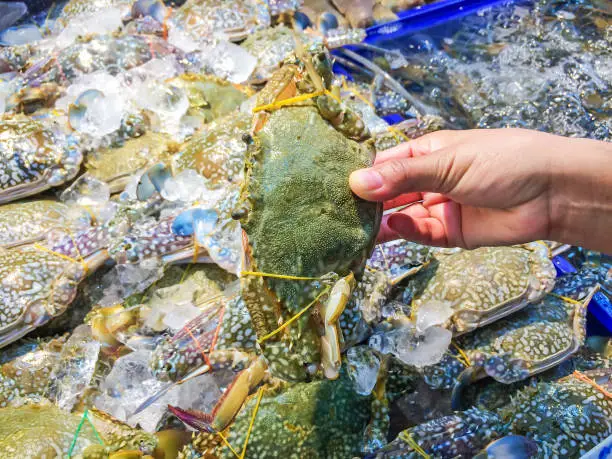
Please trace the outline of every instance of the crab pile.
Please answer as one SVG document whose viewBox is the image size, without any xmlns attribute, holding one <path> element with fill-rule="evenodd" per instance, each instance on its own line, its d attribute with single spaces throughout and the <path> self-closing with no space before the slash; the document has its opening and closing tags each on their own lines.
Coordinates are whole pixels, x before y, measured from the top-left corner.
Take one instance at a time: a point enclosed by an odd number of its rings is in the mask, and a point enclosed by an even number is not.
<svg viewBox="0 0 612 459">
<path fill-rule="evenodd" d="M 579 457 L 612 434 L 612 374 L 610 338 L 586 335 L 589 305 L 607 301 L 612 287 L 612 260 L 604 255 L 547 241 L 472 250 L 440 249 L 401 240 L 378 244 L 376 239 L 383 213 L 382 205 L 358 199 L 347 185 L 350 172 L 373 164 L 377 152 L 450 124 L 372 61 L 367 67 L 375 76 L 373 84 L 350 82 L 335 72 L 332 52 L 348 44 L 363 48 L 364 25 L 393 18 L 393 12 L 422 3 L 413 1 L 307 2 L 276 0 L 191 0 L 173 7 L 156 0 L 74 0 L 46 12 L 43 25 L 21 22 L 0 33 L 0 447 L 0 457 L 165 458 L 244 457 L 469 457 L 520 452 L 519 457 Z M 401 106 L 407 121 L 391 126 L 382 118 Z M 558 277 L 553 258 L 573 271 Z"/>
</svg>

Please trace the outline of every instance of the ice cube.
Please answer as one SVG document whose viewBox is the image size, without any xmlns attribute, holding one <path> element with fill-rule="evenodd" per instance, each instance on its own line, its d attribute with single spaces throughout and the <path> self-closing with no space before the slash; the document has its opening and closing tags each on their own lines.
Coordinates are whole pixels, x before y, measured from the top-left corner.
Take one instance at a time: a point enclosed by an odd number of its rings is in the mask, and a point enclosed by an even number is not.
<svg viewBox="0 0 612 459">
<path fill-rule="evenodd" d="M 7 29 L 0 34 L 0 41 L 6 46 L 21 45 L 38 41 L 43 38 L 40 29 L 36 26 L 31 24 L 27 24 L 21 26 Z"/>
<path fill-rule="evenodd" d="M 233 83 L 242 83 L 246 81 L 253 72 L 257 64 L 257 59 L 245 49 L 235 44 L 223 40 L 218 41 L 214 44 L 204 46 L 199 54 L 200 60 L 205 70 L 216 75 L 227 79 Z"/>
<path fill-rule="evenodd" d="M 175 176 L 165 181 L 161 193 L 162 197 L 169 201 L 195 202 L 200 200 L 204 194 L 208 193 L 207 180 L 201 175 L 191 169 L 186 169 Z"/>
<path fill-rule="evenodd" d="M 111 33 L 124 26 L 122 20 L 125 12 L 118 8 L 108 8 L 93 14 L 84 14 L 72 18 L 67 26 L 61 31 L 56 40 L 56 46 L 59 48 L 64 48 L 70 45 L 80 36 L 84 35 L 85 33 L 94 35 L 99 34 L 101 35 Z"/>
<path fill-rule="evenodd" d="M 71 411 L 78 399 L 90 385 L 95 372 L 99 353 L 101 347 L 100 343 L 92 338 L 89 326 L 85 325 L 79 325 L 64 345 L 61 352 L 59 364 L 54 370 L 50 378 L 50 384 L 49 395 L 62 410 Z"/>
<path fill-rule="evenodd" d="M 182 29 L 178 27 L 173 27 L 169 29 L 168 38 L 168 42 L 174 46 L 180 49 L 186 53 L 190 53 L 198 50 L 200 45 L 188 34 Z"/>
<path fill-rule="evenodd" d="M 450 302 L 446 301 L 436 301 L 434 300 L 420 305 L 416 312 L 416 326 L 418 331 L 423 332 L 433 326 L 443 326 L 452 315 L 454 313 Z"/>
<path fill-rule="evenodd" d="M 163 275 L 163 269 L 159 260 L 152 258 L 148 258 L 137 264 L 121 264 L 117 265 L 102 278 L 102 283 L 105 287 L 103 296 L 99 301 L 100 306 L 111 306 L 120 303 L 132 294 L 141 293 Z"/>
<path fill-rule="evenodd" d="M 239 222 L 233 220 L 229 220 L 219 226 L 210 236 L 204 238 L 202 246 L 206 248 L 212 261 L 222 268 L 231 273 L 239 277 L 242 264 L 242 231 Z"/>
<path fill-rule="evenodd" d="M 452 337 L 452 332 L 443 327 L 433 326 L 428 328 L 421 334 L 414 335 L 410 332 L 396 340 L 396 349 L 394 353 L 398 359 L 407 364 L 421 367 L 437 363 L 442 359 L 450 344 Z"/>
<path fill-rule="evenodd" d="M 106 183 L 87 174 L 85 174 L 80 177 L 68 188 L 60 195 L 60 200 L 68 204 L 73 204 L 85 206 L 103 206 L 110 200 L 110 187 Z"/>
<path fill-rule="evenodd" d="M 380 367 L 380 360 L 371 349 L 366 346 L 357 346 L 349 348 L 347 352 L 348 369 L 350 378 L 353 382 L 355 390 L 359 395 L 369 395 L 375 387 L 377 380 Z"/>
</svg>

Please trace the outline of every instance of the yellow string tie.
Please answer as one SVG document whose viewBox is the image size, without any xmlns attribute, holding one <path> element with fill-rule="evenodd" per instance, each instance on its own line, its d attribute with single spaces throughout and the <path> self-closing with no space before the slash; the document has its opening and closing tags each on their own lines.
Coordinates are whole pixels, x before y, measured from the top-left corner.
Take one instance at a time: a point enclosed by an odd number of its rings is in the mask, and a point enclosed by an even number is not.
<svg viewBox="0 0 612 459">
<path fill-rule="evenodd" d="M 222 433 L 221 431 L 217 431 L 217 433 L 224 443 L 230 450 L 235 456 L 236 458 L 241 459 L 241 457 L 234 449 L 223 434 Z"/>
<path fill-rule="evenodd" d="M 455 342 L 451 341 L 451 345 L 455 348 L 464 360 L 468 367 L 471 366 L 471 362 L 468 356 L 463 349 L 460 348 Z"/>
<path fill-rule="evenodd" d="M 574 371 L 571 376 L 573 376 L 580 380 L 589 384 L 608 398 L 612 399 L 612 394 L 603 387 L 582 373 L 578 371 Z"/>
<path fill-rule="evenodd" d="M 548 292 L 547 295 L 557 298 L 570 303 L 578 305 L 582 305 L 582 302 L 576 300 L 571 298 L 560 295 L 550 292 Z"/>
<path fill-rule="evenodd" d="M 195 233 L 193 237 L 194 251 L 192 259 L 192 264 L 198 263 L 197 262 L 197 261 L 199 253 L 199 245 L 195 236 Z"/>
<path fill-rule="evenodd" d="M 373 109 L 375 109 L 374 105 L 361 94 L 356 90 L 353 88 L 348 86 L 344 77 L 342 80 L 342 89 L 350 93 L 372 108 Z"/>
<path fill-rule="evenodd" d="M 331 286 L 326 286 L 326 288 L 310 303 L 294 316 L 279 327 L 275 330 L 261 338 L 256 341 L 261 344 L 273 336 L 280 332 L 286 328 L 300 317 L 306 312 L 315 304 L 317 303 L 319 299 L 331 290 Z"/>
<path fill-rule="evenodd" d="M 405 431 L 404 431 L 400 434 L 400 438 L 403 440 L 407 443 L 420 455 L 425 459 L 429 459 L 430 457 L 418 444 L 413 438 L 411 434 L 410 434 Z"/>
<path fill-rule="evenodd" d="M 252 417 L 250 421 L 242 451 L 239 459 L 244 459 L 246 452 L 251 432 L 253 428 L 255 419 L 258 411 L 263 394 L 263 387 L 260 387 L 257 400 Z"/>
<path fill-rule="evenodd" d="M 393 134 L 397 137 L 398 136 L 404 140 L 405 141 L 410 141 L 411 139 L 406 135 L 404 133 L 397 129 L 392 126 L 390 126 L 386 129 L 391 133 Z"/>
<path fill-rule="evenodd" d="M 252 111 L 254 113 L 261 111 L 273 110 L 288 105 L 308 100 L 325 94 L 327 91 L 315 91 L 317 92 L 305 94 L 294 97 L 255 107 Z"/>
<path fill-rule="evenodd" d="M 314 281 L 319 280 L 322 278 L 314 277 L 307 277 L 287 275 L 260 272 L 252 271 L 242 271 L 240 276 L 246 276 L 267 277 L 281 279 L 293 280 L 304 281 Z"/>
<path fill-rule="evenodd" d="M 63 259 L 74 263 L 81 264 L 86 271 L 87 269 L 85 263 L 75 259 L 74 259 L 68 256 L 54 251 L 38 244 L 32 244 L 35 249 L 49 253 Z"/>
</svg>

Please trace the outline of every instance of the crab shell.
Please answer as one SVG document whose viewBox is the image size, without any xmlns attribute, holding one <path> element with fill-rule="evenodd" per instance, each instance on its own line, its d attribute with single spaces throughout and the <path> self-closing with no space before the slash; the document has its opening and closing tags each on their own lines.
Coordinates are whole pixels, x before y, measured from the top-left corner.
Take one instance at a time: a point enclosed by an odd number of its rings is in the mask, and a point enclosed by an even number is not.
<svg viewBox="0 0 612 459">
<path fill-rule="evenodd" d="M 210 75 L 200 74 L 186 73 L 169 80 L 168 83 L 175 87 L 183 89 L 188 97 L 190 107 L 187 114 L 201 118 L 203 123 L 208 123 L 216 119 L 227 115 L 236 109 L 247 100 L 249 94 L 247 89 L 233 84 L 221 78 Z"/>
<path fill-rule="evenodd" d="M 75 232 L 88 226 L 91 222 L 91 215 L 84 209 L 77 206 L 68 206 L 58 201 L 46 200 L 36 200 L 6 204 L 0 207 L 0 247 L 7 248 L 23 245 L 42 239 L 51 232 L 56 230 L 60 232 Z"/>
<path fill-rule="evenodd" d="M 41 326 L 65 312 L 76 296 L 79 283 L 105 263 L 108 258 L 106 247 L 111 230 L 104 227 L 94 227 L 62 238 L 51 248 L 33 246 L 0 251 L 0 276 L 3 280 L 0 286 L 0 348 L 18 339 L 36 328 Z"/>
<path fill-rule="evenodd" d="M 572 356 L 584 344 L 586 337 L 586 316 L 587 306 L 597 289 L 593 289 L 587 297 L 577 304 L 570 303 L 555 297 L 548 297 L 536 304 L 528 306 L 516 314 L 460 338 L 458 344 L 468 356 L 472 366 L 459 377 L 460 384 L 466 377 L 473 381 L 489 375 L 499 382 L 507 384 L 519 381 L 553 367 Z"/>
<path fill-rule="evenodd" d="M 169 154 L 173 148 L 173 144 L 167 136 L 152 132 L 148 132 L 143 135 L 134 139 L 127 140 L 122 146 L 115 148 L 108 148 L 88 154 L 85 164 L 86 169 L 89 175 L 108 184 L 112 193 L 122 192 L 133 174 L 138 171 L 152 166 L 157 163 L 168 159 Z"/>
<path fill-rule="evenodd" d="M 549 257 L 548 248 L 541 244 L 534 243 L 524 246 L 500 247 L 486 247 L 473 250 L 457 250 L 439 251 L 436 256 L 436 260 L 414 278 L 414 282 L 410 287 L 412 294 L 414 312 L 429 302 L 444 302 L 451 306 L 453 313 L 447 325 L 455 335 L 460 335 L 493 322 L 543 298 L 554 286 L 556 271 Z"/>
<path fill-rule="evenodd" d="M 0 118 L 0 204 L 37 194 L 49 188 L 61 185 L 76 176 L 82 161 L 82 154 L 75 139 L 70 135 L 65 134 L 61 129 L 52 122 L 40 122 L 22 115 Z"/>
<path fill-rule="evenodd" d="M 36 348 L 5 363 L 0 368 L 0 407 L 6 407 L 14 398 L 32 395 L 42 396 L 47 389 L 52 371 L 60 360 L 60 354 L 66 339 L 62 337 L 51 340 L 45 343 L 38 343 Z"/>
<path fill-rule="evenodd" d="M 243 209 L 241 224 L 245 233 L 245 270 L 302 277 L 319 278 L 331 272 L 343 277 L 353 272 L 359 275 L 373 246 L 383 212 L 379 204 L 363 201 L 352 193 L 348 184 L 348 177 L 352 171 L 372 164 L 374 157 L 372 141 L 355 141 L 347 135 L 341 124 L 336 127 L 325 119 L 329 112 L 321 109 L 318 101 L 306 105 L 282 107 L 267 114 L 255 114 L 253 135 L 248 145 L 245 182 L 242 195 Z M 278 325 L 297 313 L 320 293 L 323 287 L 320 283 L 247 276 L 243 278 L 241 291 L 250 313 L 259 338 L 274 331 Z M 303 368 L 318 364 L 319 340 L 311 316 L 303 315 L 286 333 L 277 335 L 265 343 L 267 355 L 279 357 L 291 341 L 292 355 L 283 361 L 294 368 L 284 376 L 298 380 L 307 377 Z M 310 85 L 298 59 L 288 62 L 275 73 L 259 96 L 259 104 L 290 97 L 298 93 L 297 82 L 304 88 Z M 314 52 L 311 57 L 314 67 L 323 71 L 319 78 L 328 85 L 331 78 L 329 56 L 324 52 Z"/>
<path fill-rule="evenodd" d="M 44 83 L 53 82 L 66 85 L 82 75 L 102 70 L 114 75 L 126 70 L 139 66 L 153 59 L 172 54 L 183 56 L 179 50 L 161 38 L 155 36 L 137 35 L 108 35 L 82 36 L 73 44 L 61 50 L 56 54 L 48 55 L 33 64 L 24 74 L 24 85 L 29 86 L 38 86 Z"/>
<path fill-rule="evenodd" d="M 487 445 L 490 441 L 504 436 L 507 432 L 507 428 L 502 422 L 500 417 L 494 413 L 476 408 L 471 408 L 465 411 L 439 418 L 408 429 L 400 433 L 396 439 L 366 458 L 393 458 L 400 457 L 408 459 L 418 459 L 423 457 L 423 452 L 429 457 L 451 458 L 458 457 L 471 457 Z M 415 450 L 414 444 L 419 446 L 422 452 Z"/>
<path fill-rule="evenodd" d="M 549 383 L 541 383 L 534 387 L 529 387 L 518 393 L 513 399 L 511 405 L 505 407 L 500 410 L 501 417 L 508 422 L 513 433 L 526 436 L 536 441 L 539 447 L 538 457 L 550 457 L 554 455 L 560 457 L 581 457 L 612 434 L 612 400 L 609 396 L 612 385 L 612 369 L 585 371 L 581 376 L 571 375 L 557 382 Z M 582 379 L 585 375 L 592 383 Z M 592 382 L 600 387 L 595 387 Z M 601 391 L 607 391 L 607 395 Z"/>
<path fill-rule="evenodd" d="M 158 440 L 152 435 L 133 428 L 95 409 L 90 409 L 88 415 L 96 429 L 86 422 L 81 427 L 78 437 L 74 435 L 83 417 L 81 413 L 67 413 L 44 399 L 36 403 L 30 403 L 16 407 L 12 406 L 0 409 L 0 415 L 4 421 L 0 429 L 0 449 L 5 457 L 58 457 L 68 452 L 74 439 L 73 457 L 107 457 L 114 451 L 138 451 L 142 454 L 152 454 Z M 100 445 L 99 436 L 104 442 L 104 446 Z"/>
<path fill-rule="evenodd" d="M 371 418 L 372 396 L 361 396 L 354 392 L 350 380 L 344 375 L 337 381 L 322 380 L 296 384 L 278 383 L 274 386 L 265 386 L 252 429 L 249 426 L 257 400 L 257 395 L 253 395 L 245 404 L 230 427 L 227 439 L 231 445 L 244 445 L 247 431 L 251 430 L 246 452 L 248 457 L 270 457 L 276 455 L 280 457 L 316 458 L 320 457 L 339 458 L 353 457 L 360 454 L 364 446 L 364 432 Z M 210 453 L 218 457 L 228 458 L 233 456 L 229 449 L 222 444 L 210 442 L 209 434 L 201 434 L 192 444 L 187 446 L 183 452 L 184 457 L 201 457 L 194 454 Z"/>
<path fill-rule="evenodd" d="M 177 173 L 183 170 L 192 169 L 209 180 L 213 184 L 217 186 L 223 186 L 229 183 L 239 183 L 243 180 L 246 145 L 242 138 L 250 126 L 251 116 L 241 112 L 235 111 L 206 125 L 186 142 L 179 153 L 173 157 L 173 168 Z"/>
</svg>

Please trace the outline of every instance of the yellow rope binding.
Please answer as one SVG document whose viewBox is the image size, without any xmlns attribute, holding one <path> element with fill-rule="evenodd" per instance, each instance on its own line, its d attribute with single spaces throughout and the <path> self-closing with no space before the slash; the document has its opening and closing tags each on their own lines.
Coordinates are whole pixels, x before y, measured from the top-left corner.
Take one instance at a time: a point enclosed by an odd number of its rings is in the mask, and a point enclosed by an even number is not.
<svg viewBox="0 0 612 459">
<path fill-rule="evenodd" d="M 287 275 L 260 272 L 250 271 L 242 271 L 240 276 L 268 277 L 273 278 L 290 280 L 303 281 L 314 281 L 321 280 L 321 278 L 315 277 L 306 277 Z"/>
<path fill-rule="evenodd" d="M 221 431 L 217 431 L 217 433 L 224 443 L 230 450 L 235 456 L 238 459 L 242 458 L 241 457 L 234 449 L 223 434 L 222 433 Z"/>
<path fill-rule="evenodd" d="M 411 139 L 406 135 L 404 133 L 397 129 L 392 126 L 390 126 L 386 129 L 391 133 L 393 134 L 397 137 L 398 136 L 404 140 L 405 141 L 410 141 Z"/>
<path fill-rule="evenodd" d="M 331 286 L 326 286 L 324 290 L 310 303 L 294 316 L 284 323 L 279 327 L 275 330 L 261 338 L 257 340 L 257 343 L 260 344 L 279 333 L 300 317 L 306 312 L 315 304 L 317 303 L 319 299 L 331 290 Z"/>
<path fill-rule="evenodd" d="M 254 424 L 255 420 L 260 404 L 263 394 L 263 386 L 259 388 L 257 400 L 254 410 L 247 432 L 245 440 L 241 454 L 239 459 L 244 459 L 246 452 L 249 440 Z"/>
<path fill-rule="evenodd" d="M 582 305 L 582 302 L 576 300 L 571 298 L 560 295 L 550 292 L 548 292 L 547 295 L 557 298 L 570 303 L 578 305 Z"/>
<path fill-rule="evenodd" d="M 411 434 L 410 434 L 405 431 L 404 431 L 400 434 L 400 438 L 406 442 L 411 447 L 420 455 L 425 459 L 430 459 L 430 457 L 418 444 L 414 439 Z"/>
<path fill-rule="evenodd" d="M 317 92 L 305 94 L 290 98 L 259 106 L 253 108 L 252 112 L 255 113 L 262 111 L 274 110 L 284 106 L 308 100 L 325 94 L 327 91 L 315 91 Z"/>
</svg>

